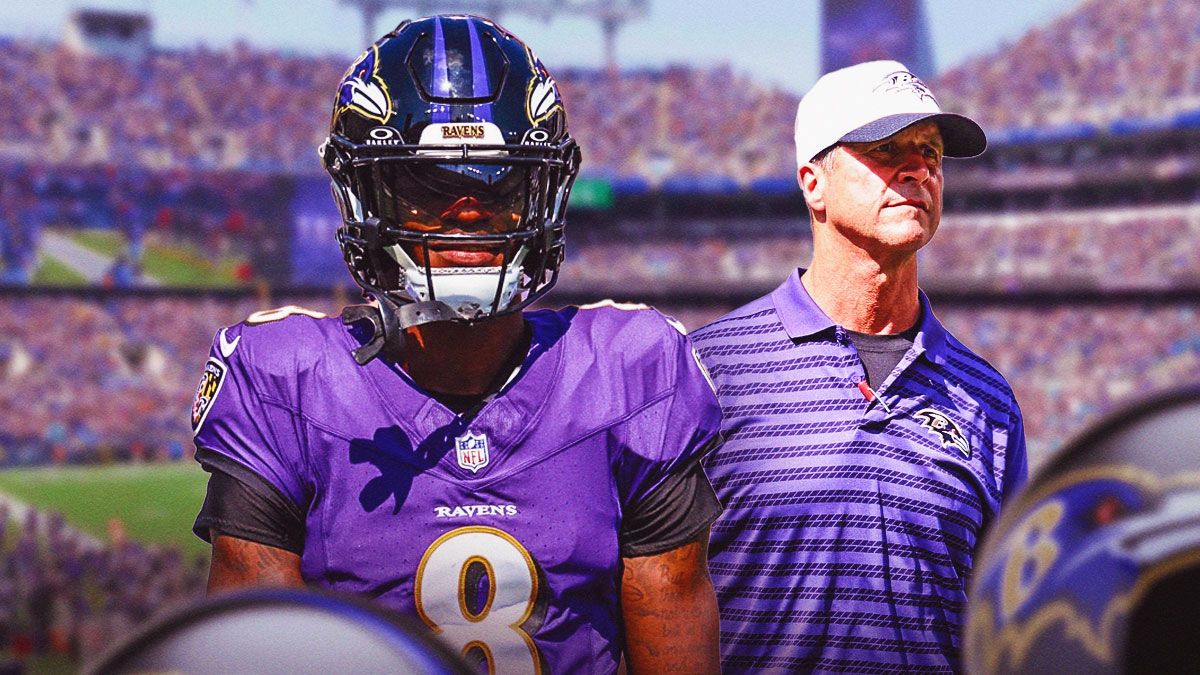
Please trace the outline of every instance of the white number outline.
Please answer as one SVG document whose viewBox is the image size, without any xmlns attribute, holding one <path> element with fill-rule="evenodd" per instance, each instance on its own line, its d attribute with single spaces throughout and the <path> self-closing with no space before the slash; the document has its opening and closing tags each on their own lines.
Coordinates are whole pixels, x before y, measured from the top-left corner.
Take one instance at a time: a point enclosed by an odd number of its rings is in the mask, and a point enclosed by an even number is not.
<svg viewBox="0 0 1200 675">
<path fill-rule="evenodd" d="M 508 533 L 493 527 L 474 525 L 457 528 L 441 535 L 426 549 L 418 566 L 414 581 L 414 602 L 418 615 L 432 630 L 435 635 L 443 633 L 443 629 L 428 615 L 422 599 L 422 590 L 427 564 L 439 547 L 454 538 L 465 534 L 478 533 L 497 536 L 509 543 L 523 558 L 530 576 L 530 591 L 524 610 L 519 619 L 506 626 L 521 637 L 529 651 L 534 674 L 543 675 L 542 655 L 531 635 L 522 628 L 537 608 L 537 600 L 540 590 L 538 568 L 531 555 L 521 543 Z M 488 616 L 497 593 L 495 567 L 483 555 L 471 555 L 461 564 L 457 587 L 459 609 L 464 619 L 472 623 L 482 623 Z M 466 605 L 465 583 L 467 571 L 473 561 L 485 564 L 489 579 L 488 599 L 479 613 L 472 613 Z M 472 648 L 477 647 L 483 651 L 487 660 L 489 675 L 496 675 L 497 666 L 493 651 L 484 640 L 471 640 L 462 645 L 461 652 L 465 657 Z"/>
</svg>

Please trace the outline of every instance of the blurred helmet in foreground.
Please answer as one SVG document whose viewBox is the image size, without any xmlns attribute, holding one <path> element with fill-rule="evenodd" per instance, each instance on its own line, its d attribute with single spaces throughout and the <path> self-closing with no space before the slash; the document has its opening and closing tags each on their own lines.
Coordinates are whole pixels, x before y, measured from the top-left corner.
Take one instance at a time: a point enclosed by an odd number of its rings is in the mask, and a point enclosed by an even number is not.
<svg viewBox="0 0 1200 675">
<path fill-rule="evenodd" d="M 1155 673 L 1196 672 L 1200 667 L 1200 434 L 1200 385 L 1154 396 L 1121 411 L 1085 432 L 1056 455 L 1002 512 L 975 565 L 965 634 L 964 660 L 968 673 Z"/>
<path fill-rule="evenodd" d="M 366 601 L 321 592 L 293 589 L 257 589 L 213 596 L 151 622 L 82 672 L 96 675 L 150 673 L 172 673 L 182 675 L 240 673 L 260 675 L 294 675 L 340 673 L 403 673 L 415 675 L 467 675 L 472 672 L 453 652 L 431 638 L 426 627 Z"/>
<path fill-rule="evenodd" d="M 361 55 L 344 75 L 335 97 L 329 137 L 320 150 L 344 222 L 337 237 L 352 276 L 367 293 L 400 309 L 412 303 L 425 306 L 400 313 L 401 327 L 433 319 L 475 320 L 522 309 L 554 285 L 563 257 L 563 227 L 569 191 L 579 167 L 580 151 L 567 130 L 566 114 L 555 81 L 527 45 L 491 21 L 473 16 L 437 16 L 403 23 Z"/>
</svg>

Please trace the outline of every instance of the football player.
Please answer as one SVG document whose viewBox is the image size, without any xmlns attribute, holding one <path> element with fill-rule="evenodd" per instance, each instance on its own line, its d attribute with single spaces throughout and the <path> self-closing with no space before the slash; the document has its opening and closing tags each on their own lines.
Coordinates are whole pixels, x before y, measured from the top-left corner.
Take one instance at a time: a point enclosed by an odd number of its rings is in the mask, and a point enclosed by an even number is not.
<svg viewBox="0 0 1200 675">
<path fill-rule="evenodd" d="M 403 23 L 356 59 L 337 89 L 329 138 L 320 150 L 344 223 L 337 236 L 352 276 L 373 301 L 330 319 L 299 307 L 260 313 L 217 334 L 193 407 L 197 459 L 212 476 L 194 531 L 213 544 L 210 590 L 256 585 L 316 585 L 365 595 L 419 618 L 485 672 L 612 673 L 624 654 L 633 672 L 716 672 L 718 626 L 715 597 L 706 567 L 708 531 L 720 508 L 698 461 L 719 439 L 720 416 L 714 393 L 685 336 L 656 311 L 606 304 L 553 311 L 522 311 L 554 285 L 563 256 L 564 213 L 580 159 L 555 82 L 525 44 L 490 21 L 470 16 L 441 16 Z"/>
</svg>

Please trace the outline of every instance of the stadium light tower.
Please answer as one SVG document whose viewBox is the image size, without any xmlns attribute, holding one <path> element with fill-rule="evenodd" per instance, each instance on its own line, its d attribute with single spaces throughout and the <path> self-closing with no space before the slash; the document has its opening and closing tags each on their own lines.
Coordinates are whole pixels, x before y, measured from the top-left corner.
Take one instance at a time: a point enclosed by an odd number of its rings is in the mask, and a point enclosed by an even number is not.
<svg viewBox="0 0 1200 675">
<path fill-rule="evenodd" d="M 420 17 L 436 13 L 456 12 L 478 14 L 499 21 L 501 14 L 510 12 L 529 15 L 546 20 L 557 14 L 589 17 L 598 21 L 603 34 L 605 63 L 610 70 L 616 70 L 616 36 L 621 26 L 627 21 L 644 16 L 649 10 L 649 0 L 338 0 L 342 4 L 358 8 L 363 18 L 364 44 L 369 44 L 377 37 L 375 25 L 383 9 L 406 7 L 413 8 Z"/>
</svg>

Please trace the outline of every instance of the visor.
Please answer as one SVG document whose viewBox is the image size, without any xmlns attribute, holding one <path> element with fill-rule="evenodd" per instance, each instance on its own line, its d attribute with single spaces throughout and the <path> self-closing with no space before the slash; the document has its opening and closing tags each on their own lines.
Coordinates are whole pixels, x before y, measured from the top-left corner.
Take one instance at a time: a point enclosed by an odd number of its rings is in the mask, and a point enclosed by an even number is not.
<svg viewBox="0 0 1200 675">
<path fill-rule="evenodd" d="M 378 181 L 379 217 L 401 229 L 417 233 L 445 233 L 454 231 L 487 234 L 506 234 L 522 229 L 526 224 L 529 206 L 529 188 L 537 183 L 537 173 L 534 167 L 462 164 L 449 165 L 391 163 L 376 167 Z"/>
<path fill-rule="evenodd" d="M 838 138 L 839 142 L 873 142 L 885 139 L 912 125 L 922 121 L 932 121 L 938 126 L 944 145 L 944 155 L 950 157 L 971 157 L 981 154 L 986 147 L 986 137 L 982 129 L 978 124 L 966 117 L 951 113 L 903 113 L 886 116 L 863 125 Z"/>
</svg>

